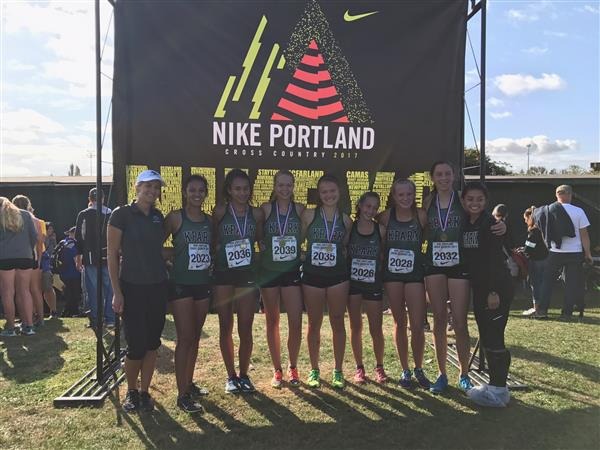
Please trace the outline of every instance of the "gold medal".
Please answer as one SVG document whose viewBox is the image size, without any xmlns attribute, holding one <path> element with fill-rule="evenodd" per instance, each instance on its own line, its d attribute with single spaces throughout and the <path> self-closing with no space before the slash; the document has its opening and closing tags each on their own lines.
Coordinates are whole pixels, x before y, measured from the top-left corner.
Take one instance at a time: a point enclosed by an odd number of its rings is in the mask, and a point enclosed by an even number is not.
<svg viewBox="0 0 600 450">
<path fill-rule="evenodd" d="M 329 243 L 328 243 L 326 247 L 327 252 L 332 252 L 333 250 L 333 244 Z"/>
<path fill-rule="evenodd" d="M 279 246 L 281 247 L 285 247 L 286 241 L 283 237 L 281 238 L 280 238 L 279 242 Z"/>
<path fill-rule="evenodd" d="M 440 236 L 441 241 L 446 242 L 448 239 L 448 237 L 446 233 L 441 233 Z"/>
<path fill-rule="evenodd" d="M 247 244 L 244 242 L 240 244 L 240 248 L 243 250 L 245 250 L 247 248 Z"/>
</svg>

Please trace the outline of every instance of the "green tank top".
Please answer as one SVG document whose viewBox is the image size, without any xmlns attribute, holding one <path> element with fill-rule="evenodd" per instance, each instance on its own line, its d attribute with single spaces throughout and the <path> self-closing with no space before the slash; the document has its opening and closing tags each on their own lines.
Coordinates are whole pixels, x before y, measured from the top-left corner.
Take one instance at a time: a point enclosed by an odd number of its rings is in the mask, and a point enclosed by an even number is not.
<svg viewBox="0 0 600 450">
<path fill-rule="evenodd" d="M 411 220 L 405 222 L 398 221 L 396 217 L 396 210 L 393 206 L 390 211 L 388 223 L 386 230 L 386 238 L 384 270 L 386 275 L 386 279 L 390 279 L 398 278 L 400 282 L 404 277 L 416 274 L 420 274 L 424 261 L 424 256 L 422 252 L 422 229 L 418 219 L 413 217 Z"/>
<path fill-rule="evenodd" d="M 211 263 L 210 245 L 211 243 L 211 224 L 205 214 L 202 222 L 195 222 L 189 219 L 185 212 L 185 209 L 180 209 L 182 220 L 181 226 L 173 236 L 173 242 L 175 254 L 174 263 L 171 272 L 171 279 L 178 284 L 191 285 L 208 284 L 210 279 L 209 274 L 209 270 Z"/>
<path fill-rule="evenodd" d="M 249 205 L 245 216 L 237 217 L 233 217 L 231 205 L 227 203 L 226 211 L 218 225 L 219 237 L 219 247 L 216 256 L 216 270 L 222 271 L 229 270 L 251 270 L 255 257 L 255 249 L 254 249 L 256 229 L 256 222 L 253 216 L 251 207 Z"/>
<path fill-rule="evenodd" d="M 364 235 L 359 232 L 357 222 L 353 222 L 348 247 L 348 254 L 350 270 L 350 281 L 351 285 L 362 290 L 371 291 L 381 291 L 382 286 L 380 257 L 381 247 L 381 238 L 378 224 L 374 222 L 373 232 L 368 235 Z"/>
<path fill-rule="evenodd" d="M 427 211 L 428 225 L 426 237 L 428 242 L 426 256 L 426 261 L 428 265 L 439 267 L 449 267 L 464 263 L 461 250 L 462 227 L 465 215 L 464 211 L 460 202 L 459 193 L 454 190 L 454 197 L 448 208 L 440 210 L 438 215 L 437 200 L 437 195 L 435 195 Z M 447 221 L 447 226 L 445 230 L 442 230 L 443 222 Z"/>
<path fill-rule="evenodd" d="M 277 216 L 277 205 L 275 200 L 271 205 L 271 212 L 264 225 L 264 239 L 265 251 L 261 253 L 261 261 L 262 267 L 270 271 L 283 272 L 293 271 L 297 270 L 300 264 L 301 222 L 296 210 L 295 203 L 291 202 L 289 205 L 289 210 L 284 211 L 279 211 L 279 219 Z"/>
<path fill-rule="evenodd" d="M 339 211 L 334 225 L 333 221 L 328 221 L 326 227 L 321 208 L 316 208 L 313 220 L 309 226 L 307 232 L 307 251 L 306 262 L 303 266 L 303 270 L 309 273 L 326 276 L 334 276 L 347 274 L 347 264 L 344 249 L 344 238 L 346 231 L 343 221 L 343 216 Z M 330 242 L 327 237 L 327 231 L 330 233 L 331 239 Z"/>
</svg>

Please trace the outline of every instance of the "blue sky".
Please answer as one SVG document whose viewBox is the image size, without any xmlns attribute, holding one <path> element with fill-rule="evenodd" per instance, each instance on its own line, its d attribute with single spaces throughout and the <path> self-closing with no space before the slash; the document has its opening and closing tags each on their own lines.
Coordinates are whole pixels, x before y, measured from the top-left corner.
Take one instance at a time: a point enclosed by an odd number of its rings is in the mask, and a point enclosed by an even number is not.
<svg viewBox="0 0 600 450">
<path fill-rule="evenodd" d="M 489 0 L 487 44 L 487 152 L 493 159 L 508 162 L 517 171 L 526 167 L 527 145 L 531 145 L 531 165 L 562 169 L 574 163 L 588 169 L 589 161 L 600 161 L 600 97 L 599 84 L 600 0 L 566 1 L 511 1 Z M 66 175 L 70 162 L 79 165 L 84 176 L 90 174 L 90 156 L 95 154 L 95 133 L 94 21 L 92 1 L 45 1 L 35 2 L 2 0 L 0 10 L 2 27 L 0 32 L 1 96 L 0 176 L 21 176 Z M 112 9 L 107 1 L 101 1 L 102 39 L 108 31 L 103 60 L 103 108 L 106 115 L 110 97 L 113 56 Z M 479 141 L 479 90 L 477 86 L 466 94 L 476 136 Z M 478 84 L 478 75 L 470 49 L 467 44 L 466 67 L 466 88 Z M 104 174 L 111 174 L 110 120 L 102 157 Z M 469 22 L 469 35 L 479 60 L 479 15 Z M 465 145 L 475 146 L 468 121 L 465 126 Z"/>
</svg>

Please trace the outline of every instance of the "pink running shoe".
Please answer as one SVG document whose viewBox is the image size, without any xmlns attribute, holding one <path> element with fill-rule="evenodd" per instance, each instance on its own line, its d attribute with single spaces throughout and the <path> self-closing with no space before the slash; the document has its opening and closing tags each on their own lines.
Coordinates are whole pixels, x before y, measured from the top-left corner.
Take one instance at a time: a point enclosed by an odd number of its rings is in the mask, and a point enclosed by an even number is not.
<svg viewBox="0 0 600 450">
<path fill-rule="evenodd" d="M 282 384 L 283 378 L 282 370 L 280 369 L 275 369 L 273 377 L 271 381 L 271 386 L 275 388 L 280 388 Z"/>
<path fill-rule="evenodd" d="M 365 384 L 367 380 L 366 379 L 366 375 L 364 367 L 358 367 L 356 370 L 354 377 L 354 382 L 360 384 Z"/>
<path fill-rule="evenodd" d="M 295 366 L 294 368 L 289 368 L 288 372 L 288 376 L 290 385 L 294 386 L 298 386 L 300 384 L 299 373 L 298 375 L 298 370 Z"/>
<path fill-rule="evenodd" d="M 375 379 L 377 382 L 382 384 L 387 382 L 388 378 L 383 367 L 384 366 L 379 366 L 375 368 Z"/>
</svg>

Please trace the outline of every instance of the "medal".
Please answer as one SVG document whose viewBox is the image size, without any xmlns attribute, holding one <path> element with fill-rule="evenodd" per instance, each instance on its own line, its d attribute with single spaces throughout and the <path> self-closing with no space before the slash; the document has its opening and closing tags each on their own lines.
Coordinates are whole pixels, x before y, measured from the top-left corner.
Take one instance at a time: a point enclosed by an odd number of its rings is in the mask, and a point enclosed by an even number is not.
<svg viewBox="0 0 600 450">
<path fill-rule="evenodd" d="M 237 230 L 240 237 L 240 238 L 244 238 L 246 234 L 247 230 L 248 216 L 248 209 L 246 210 L 243 231 L 242 229 L 236 215 L 234 210 L 231 204 L 229 204 L 231 212 L 232 215 L 236 224 Z"/>
<path fill-rule="evenodd" d="M 328 244 L 326 248 L 328 252 L 334 251 L 333 250 L 333 244 L 330 242 L 332 241 L 338 216 L 337 211 L 334 215 L 332 227 L 331 232 L 329 230 L 327 221 L 324 213 L 322 209 L 321 210 L 321 215 L 323 219 L 325 227 L 326 234 L 326 238 L 328 242 Z"/>
<path fill-rule="evenodd" d="M 278 242 L 280 247 L 285 247 L 286 240 L 282 237 L 283 238 L 280 238 Z"/>
<path fill-rule="evenodd" d="M 439 195 L 436 195 L 436 206 L 439 222 L 439 227 L 442 232 L 440 235 L 440 239 L 443 241 L 447 241 L 448 237 L 446 233 L 448 226 L 449 219 L 451 206 L 452 206 L 455 193 L 453 190 L 444 219 L 442 219 L 441 213 L 441 209 L 439 199 Z"/>
<path fill-rule="evenodd" d="M 247 246 L 245 242 L 243 243 L 241 243 L 240 246 L 242 250 L 244 250 L 248 247 Z"/>
</svg>

